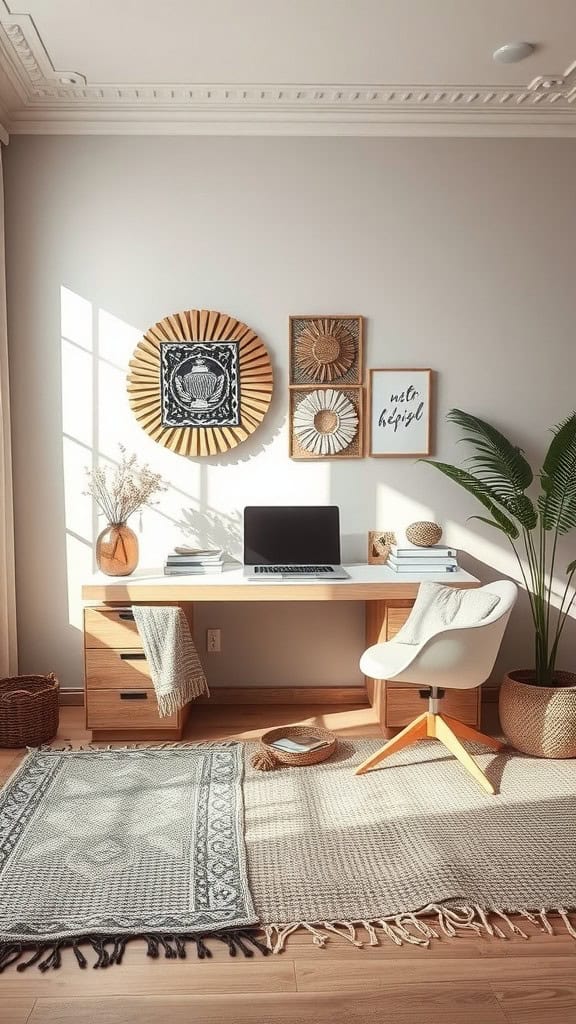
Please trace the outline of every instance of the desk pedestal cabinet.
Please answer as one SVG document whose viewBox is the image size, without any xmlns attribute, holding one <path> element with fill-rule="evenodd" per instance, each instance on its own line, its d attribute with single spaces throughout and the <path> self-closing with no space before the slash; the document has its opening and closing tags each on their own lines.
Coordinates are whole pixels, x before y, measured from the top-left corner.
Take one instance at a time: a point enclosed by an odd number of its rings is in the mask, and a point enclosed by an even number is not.
<svg viewBox="0 0 576 1024">
<path fill-rule="evenodd" d="M 86 703 L 86 723 L 95 740 L 136 739 L 181 739 L 189 706 L 169 718 L 159 718 L 153 685 L 131 609 L 132 603 L 161 603 L 180 604 L 192 625 L 193 604 L 197 601 L 240 600 L 244 601 L 335 600 L 356 600 L 365 603 L 366 623 L 366 646 L 391 639 L 404 623 L 414 602 L 419 584 L 383 580 L 363 567 L 359 572 L 362 578 L 340 586 L 336 584 L 310 589 L 292 584 L 261 589 L 237 583 L 229 586 L 207 583 L 140 582 L 136 579 L 123 582 L 98 581 L 83 587 L 83 599 L 105 603 L 84 609 L 84 631 Z M 367 698 L 376 709 L 380 723 L 386 730 L 397 730 L 412 721 L 428 704 L 417 688 L 409 684 L 366 679 L 366 690 L 358 689 L 358 704 Z M 322 691 L 299 686 L 294 689 L 226 689 L 226 700 L 237 702 L 319 702 Z M 448 690 L 442 706 L 446 714 L 478 729 L 480 722 L 480 688 L 471 690 Z M 478 580 L 462 572 L 454 583 L 461 586 L 477 586 Z M 355 700 L 355 688 L 342 688 L 342 701 Z M 339 687 L 325 689 L 327 699 L 339 702 Z M 212 700 L 218 700 L 217 689 Z"/>
<path fill-rule="evenodd" d="M 98 607 L 84 609 L 85 704 L 87 728 L 92 730 L 94 741 L 122 739 L 128 734 L 131 739 L 176 740 L 181 739 L 189 706 L 170 716 L 160 718 L 154 688 L 131 608 Z"/>
</svg>

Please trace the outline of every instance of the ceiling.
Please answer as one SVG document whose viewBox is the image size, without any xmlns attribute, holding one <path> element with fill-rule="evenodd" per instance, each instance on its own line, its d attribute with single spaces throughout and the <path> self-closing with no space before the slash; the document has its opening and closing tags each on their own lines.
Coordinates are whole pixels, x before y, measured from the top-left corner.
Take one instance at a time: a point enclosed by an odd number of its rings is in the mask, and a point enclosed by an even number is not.
<svg viewBox="0 0 576 1024">
<path fill-rule="evenodd" d="M 0 0 L 0 119 L 6 132 L 136 132 L 181 133 L 576 135 L 576 0 L 373 0 L 230 0 Z M 494 64 L 491 54 L 498 45 L 518 39 L 535 43 L 535 54 L 519 64 Z"/>
</svg>

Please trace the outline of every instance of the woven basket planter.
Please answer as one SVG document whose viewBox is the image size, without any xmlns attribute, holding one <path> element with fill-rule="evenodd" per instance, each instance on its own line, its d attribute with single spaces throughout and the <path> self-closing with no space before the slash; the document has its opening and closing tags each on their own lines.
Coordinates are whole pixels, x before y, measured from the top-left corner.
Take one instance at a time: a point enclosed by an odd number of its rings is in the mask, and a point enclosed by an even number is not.
<svg viewBox="0 0 576 1024">
<path fill-rule="evenodd" d="M 319 763 L 329 758 L 336 751 L 337 739 L 333 733 L 319 727 L 303 726 L 285 726 L 272 729 L 263 734 L 260 741 L 260 747 L 252 757 L 252 765 L 260 770 L 270 770 L 279 765 L 294 766 L 306 766 Z M 317 749 L 301 753 L 287 752 L 271 746 L 273 741 L 282 738 L 291 738 L 296 740 L 302 736 L 312 736 L 317 739 L 327 741 L 327 745 Z"/>
<path fill-rule="evenodd" d="M 534 756 L 552 758 L 567 758 L 576 757 L 576 674 L 565 672 L 555 673 L 561 686 L 541 687 L 533 684 L 534 672 L 523 670 L 510 673 L 504 677 L 499 696 L 499 711 L 501 726 L 510 744 L 520 751 Z"/>
<path fill-rule="evenodd" d="M 53 674 L 47 676 L 35 675 L 26 675 L 0 680 L 0 748 L 16 748 L 30 746 L 37 746 L 50 741 L 57 734 L 59 719 L 59 682 Z"/>
</svg>

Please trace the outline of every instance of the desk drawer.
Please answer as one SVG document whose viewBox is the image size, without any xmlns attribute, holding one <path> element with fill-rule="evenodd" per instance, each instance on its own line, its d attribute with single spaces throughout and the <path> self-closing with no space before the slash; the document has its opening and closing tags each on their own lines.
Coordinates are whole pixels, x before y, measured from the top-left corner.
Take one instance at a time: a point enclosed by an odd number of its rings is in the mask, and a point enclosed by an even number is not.
<svg viewBox="0 0 576 1024">
<path fill-rule="evenodd" d="M 142 649 L 142 643 L 130 607 L 115 609 L 103 609 L 85 608 L 84 615 L 85 648 L 90 649 L 113 648 L 127 648 Z"/>
<path fill-rule="evenodd" d="M 124 650 L 100 649 L 89 649 L 85 650 L 86 687 L 87 691 L 103 689 L 109 690 L 124 689 L 152 689 L 153 685 L 148 664 L 142 651 L 128 648 Z"/>
<path fill-rule="evenodd" d="M 392 728 L 405 726 L 411 722 L 420 714 L 426 711 L 428 706 L 428 699 L 420 697 L 418 687 L 409 685 L 397 686 L 389 682 L 386 686 L 386 718 L 385 725 Z M 445 696 L 441 701 L 439 711 L 447 715 L 453 717 L 466 724 L 477 727 L 479 723 L 479 688 L 464 690 L 447 690 Z"/>
<path fill-rule="evenodd" d="M 128 689 L 99 690 L 87 691 L 87 727 L 94 730 L 161 729 L 178 729 L 180 724 L 178 713 L 160 719 L 155 691 L 142 688 L 138 690 Z"/>
<path fill-rule="evenodd" d="M 386 640 L 390 640 L 397 634 L 408 618 L 412 610 L 413 601 L 407 606 L 388 606 L 386 616 Z"/>
</svg>

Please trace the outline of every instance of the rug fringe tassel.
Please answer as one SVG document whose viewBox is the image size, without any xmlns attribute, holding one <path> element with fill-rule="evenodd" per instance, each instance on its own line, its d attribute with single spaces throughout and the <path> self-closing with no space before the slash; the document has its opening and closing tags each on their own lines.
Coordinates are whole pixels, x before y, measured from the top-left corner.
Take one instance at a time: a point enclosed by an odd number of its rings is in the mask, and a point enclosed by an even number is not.
<svg viewBox="0 0 576 1024">
<path fill-rule="evenodd" d="M 135 935 L 88 935 L 66 938 L 45 942 L 0 942 L 0 973 L 17 963 L 16 971 L 21 972 L 35 964 L 42 973 L 60 967 L 62 962 L 62 950 L 71 949 L 79 967 L 83 969 L 88 966 L 88 960 L 80 946 L 89 947 L 95 952 L 95 959 L 92 965 L 95 970 L 121 964 L 128 942 L 137 939 L 143 939 L 147 946 L 146 955 L 155 959 L 162 955 L 168 959 L 185 959 L 187 955 L 187 943 L 194 943 L 198 959 L 211 959 L 213 954 L 206 942 L 216 939 L 228 945 L 230 956 L 236 956 L 239 952 L 248 958 L 253 957 L 256 950 L 265 956 L 272 950 L 261 942 L 256 933 L 258 929 L 235 929 L 213 932 L 182 934 L 178 935 L 150 933 Z M 31 952 L 27 960 L 22 957 Z"/>
<path fill-rule="evenodd" d="M 569 917 L 575 912 L 562 907 L 546 910 L 513 912 L 472 906 L 447 906 L 432 904 L 417 912 L 392 915 L 375 920 L 308 922 L 292 922 L 288 924 L 184 934 L 145 933 L 138 935 L 86 935 L 45 942 L 24 941 L 0 942 L 0 974 L 14 964 L 19 973 L 34 965 L 43 973 L 61 967 L 63 950 L 71 949 L 80 968 L 85 969 L 89 961 L 80 947 L 90 946 L 96 956 L 92 968 L 101 969 L 121 964 L 128 943 L 136 938 L 146 941 L 146 955 L 152 958 L 186 959 L 189 944 L 194 944 L 198 959 L 211 959 L 213 954 L 208 944 L 209 940 L 219 940 L 228 946 L 230 957 L 240 953 L 249 958 L 257 951 L 263 955 L 282 953 L 289 936 L 298 930 L 306 930 L 315 946 L 324 947 L 332 935 L 356 947 L 375 946 L 384 938 L 399 946 L 407 944 L 428 948 L 432 939 L 455 938 L 464 933 L 506 939 L 509 935 L 529 939 L 529 935 L 511 918 L 511 913 L 518 913 L 543 933 L 553 935 L 554 931 L 549 915 L 555 914 L 562 923 L 567 934 L 576 940 L 576 926 Z M 494 916 L 504 923 L 507 933 L 494 920 Z M 258 932 L 263 933 L 264 941 L 259 940 Z"/>
<path fill-rule="evenodd" d="M 432 939 L 438 939 L 443 936 L 452 939 L 466 933 L 505 940 L 514 935 L 529 941 L 530 936 L 512 919 L 512 914 L 519 914 L 546 934 L 555 934 L 548 915 L 554 913 L 560 918 L 568 935 L 576 940 L 576 926 L 570 919 L 569 912 L 564 908 L 556 908 L 552 911 L 505 911 L 498 909 L 487 910 L 477 905 L 447 906 L 432 904 L 418 912 L 393 915 L 378 919 L 352 921 L 332 921 L 319 923 L 301 922 L 292 922 L 288 924 L 263 926 L 267 950 L 273 953 L 284 952 L 289 936 L 300 929 L 308 931 L 314 944 L 323 948 L 333 935 L 357 947 L 379 945 L 382 939 L 386 939 L 398 946 L 408 944 L 428 948 Z M 496 916 L 505 925 L 506 931 L 494 920 Z"/>
<path fill-rule="evenodd" d="M 571 923 L 567 913 L 563 908 L 558 908 L 558 914 L 562 919 L 568 933 L 572 938 L 576 939 L 576 930 Z"/>
</svg>

